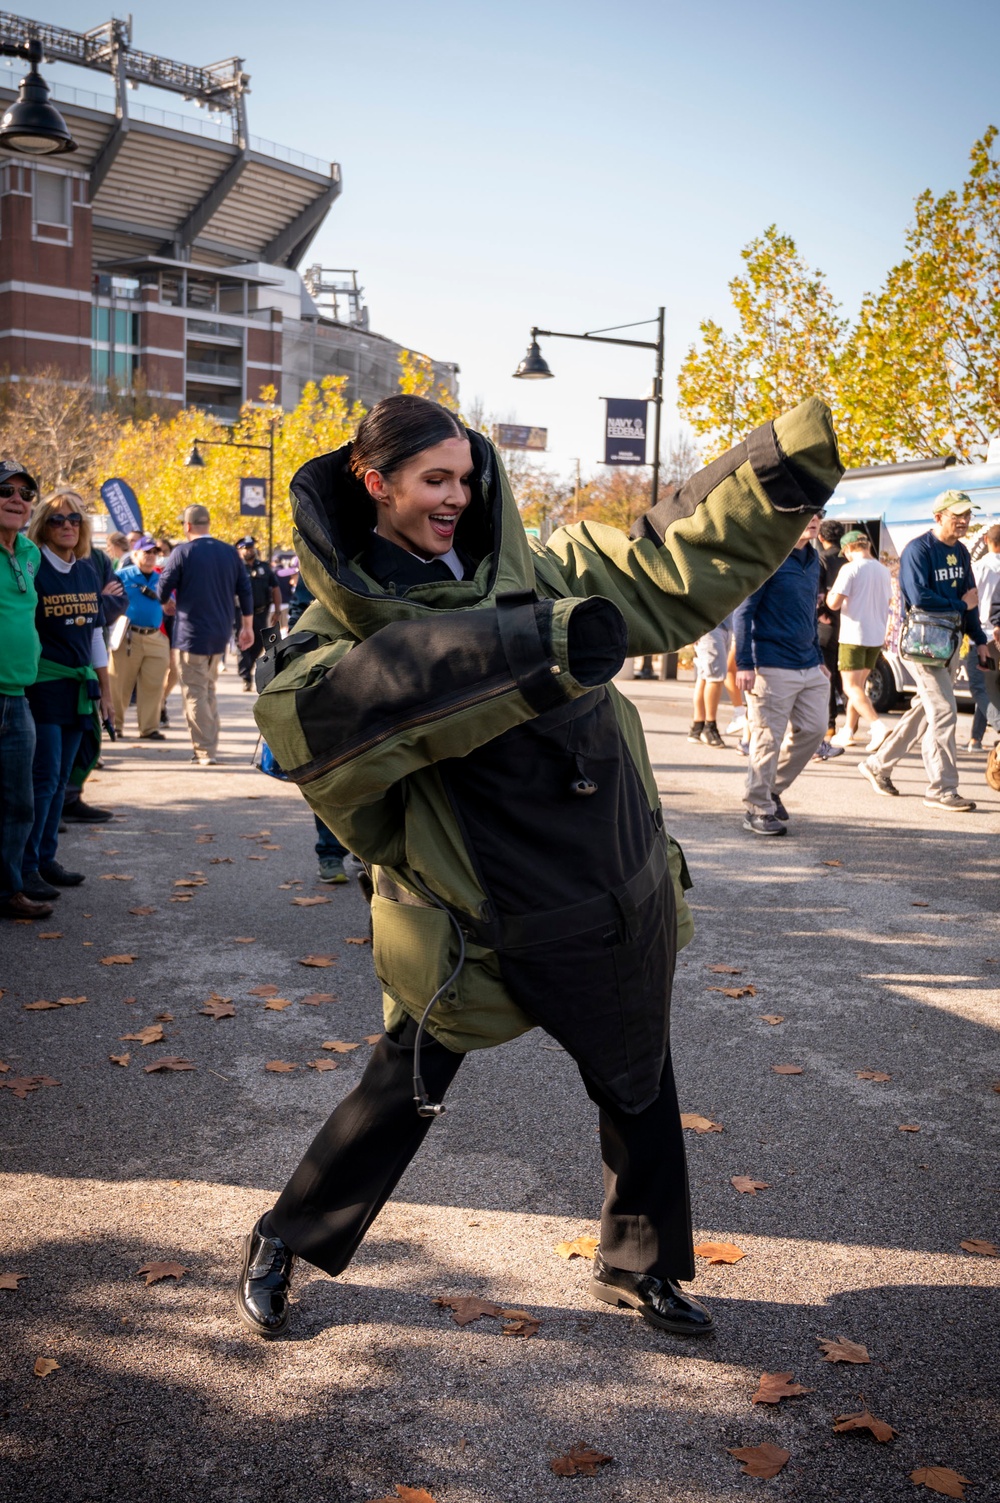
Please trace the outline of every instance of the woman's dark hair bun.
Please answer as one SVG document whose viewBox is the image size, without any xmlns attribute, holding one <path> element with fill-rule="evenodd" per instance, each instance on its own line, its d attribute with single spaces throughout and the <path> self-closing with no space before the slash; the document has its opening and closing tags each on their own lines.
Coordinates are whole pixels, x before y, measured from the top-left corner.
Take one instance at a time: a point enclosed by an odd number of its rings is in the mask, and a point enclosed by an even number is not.
<svg viewBox="0 0 1000 1503">
<path fill-rule="evenodd" d="M 388 476 L 419 453 L 448 439 L 467 437 L 466 431 L 454 414 L 438 404 L 422 397 L 400 394 L 381 400 L 363 419 L 352 447 L 350 470 L 360 481 L 369 469 Z"/>
</svg>

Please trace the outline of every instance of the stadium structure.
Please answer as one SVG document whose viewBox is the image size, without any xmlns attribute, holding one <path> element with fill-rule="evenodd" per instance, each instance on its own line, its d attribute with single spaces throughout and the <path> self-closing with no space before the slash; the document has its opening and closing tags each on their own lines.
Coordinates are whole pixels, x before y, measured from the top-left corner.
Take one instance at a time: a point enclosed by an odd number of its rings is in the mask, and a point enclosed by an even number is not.
<svg viewBox="0 0 1000 1503">
<path fill-rule="evenodd" d="M 0 42 L 18 44 L 37 36 L 47 63 L 67 63 L 109 76 L 113 91 L 108 97 L 53 82 L 52 95 L 78 146 L 73 154 L 30 159 L 0 150 L 0 372 L 16 379 L 41 369 L 58 369 L 65 379 L 123 391 L 139 386 L 170 409 L 193 404 L 226 421 L 267 385 L 276 386 L 282 407 L 294 407 L 306 382 L 330 374 L 348 376 L 347 396 L 368 406 L 398 389 L 400 345 L 371 331 L 356 273 L 300 266 L 342 187 L 340 168 L 248 134 L 248 75 L 238 57 L 198 67 L 134 49 L 131 19 L 114 19 L 83 33 L 0 11 Z M 134 104 L 130 96 L 140 86 L 173 92 L 204 109 L 206 118 Z M 436 378 L 455 392 L 458 366 L 434 361 Z M 17 96 L 0 76 L 0 111 Z"/>
</svg>

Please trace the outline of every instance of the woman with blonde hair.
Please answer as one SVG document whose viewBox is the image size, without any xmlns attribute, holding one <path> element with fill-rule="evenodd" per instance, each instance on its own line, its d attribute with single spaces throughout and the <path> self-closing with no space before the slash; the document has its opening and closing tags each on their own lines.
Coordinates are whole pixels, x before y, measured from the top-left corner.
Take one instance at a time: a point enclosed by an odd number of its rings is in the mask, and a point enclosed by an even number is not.
<svg viewBox="0 0 1000 1503">
<path fill-rule="evenodd" d="M 112 714 L 107 650 L 103 635 L 102 582 L 91 560 L 91 527 L 82 498 L 74 489 L 59 489 L 38 503 L 29 528 L 29 536 L 42 552 L 35 585 L 38 599 L 35 625 L 42 645 L 37 680 L 26 691 L 36 729 L 36 747 L 32 769 L 35 815 L 23 860 L 23 887 L 29 897 L 45 901 L 59 896 L 59 888 L 82 884 L 85 875 L 67 870 L 57 861 L 58 831 L 67 784 L 87 722 Z"/>
</svg>

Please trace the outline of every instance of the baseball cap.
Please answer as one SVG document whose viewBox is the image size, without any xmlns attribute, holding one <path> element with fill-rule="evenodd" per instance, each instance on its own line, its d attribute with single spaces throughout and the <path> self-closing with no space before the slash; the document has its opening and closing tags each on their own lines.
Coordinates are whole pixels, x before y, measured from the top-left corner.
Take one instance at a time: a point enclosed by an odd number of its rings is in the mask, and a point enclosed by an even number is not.
<svg viewBox="0 0 1000 1503">
<path fill-rule="evenodd" d="M 947 511 L 958 514 L 976 511 L 983 509 L 979 505 L 973 502 L 965 492 L 955 489 L 950 489 L 939 495 L 933 505 L 932 512 L 935 517 Z"/>
<path fill-rule="evenodd" d="M 237 547 L 255 546 L 256 544 L 255 537 L 247 535 L 238 540 Z"/>
<path fill-rule="evenodd" d="M 18 475 L 23 475 L 37 489 L 37 483 L 26 467 L 15 460 L 10 458 L 0 459 L 0 483 L 5 483 L 12 478 Z"/>
<path fill-rule="evenodd" d="M 143 535 L 131 545 L 131 551 L 135 552 L 156 551 L 158 546 L 155 539 L 149 535 Z"/>
<path fill-rule="evenodd" d="M 844 533 L 841 539 L 841 547 L 840 551 L 843 553 L 847 547 L 855 543 L 862 542 L 871 543 L 867 533 L 862 530 L 855 529 Z"/>
</svg>

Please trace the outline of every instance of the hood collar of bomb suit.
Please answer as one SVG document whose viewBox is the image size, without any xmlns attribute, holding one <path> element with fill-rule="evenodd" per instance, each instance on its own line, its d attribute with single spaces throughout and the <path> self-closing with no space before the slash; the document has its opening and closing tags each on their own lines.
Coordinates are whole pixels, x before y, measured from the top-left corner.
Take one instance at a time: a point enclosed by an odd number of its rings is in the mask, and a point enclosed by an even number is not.
<svg viewBox="0 0 1000 1503">
<path fill-rule="evenodd" d="M 455 547 L 481 561 L 466 579 L 417 584 L 397 595 L 365 574 L 356 562 L 365 547 L 374 523 L 373 504 L 361 481 L 350 473 L 351 444 L 307 462 L 294 476 L 290 488 L 301 574 L 317 602 L 361 639 L 393 621 L 422 619 L 433 611 L 475 609 L 494 602 L 496 595 L 535 587 L 531 551 L 505 471 L 493 444 L 480 433 L 466 429 L 473 455 L 472 500 L 456 528 Z"/>
</svg>

